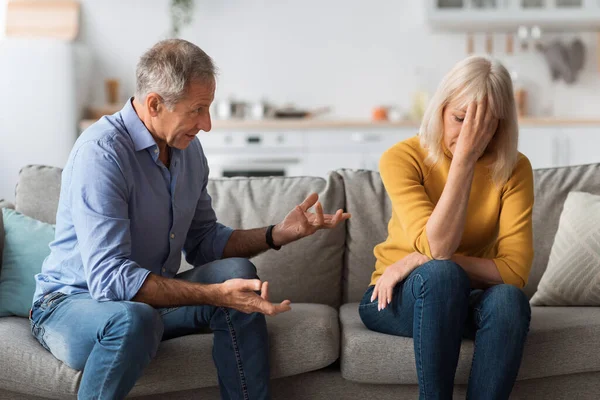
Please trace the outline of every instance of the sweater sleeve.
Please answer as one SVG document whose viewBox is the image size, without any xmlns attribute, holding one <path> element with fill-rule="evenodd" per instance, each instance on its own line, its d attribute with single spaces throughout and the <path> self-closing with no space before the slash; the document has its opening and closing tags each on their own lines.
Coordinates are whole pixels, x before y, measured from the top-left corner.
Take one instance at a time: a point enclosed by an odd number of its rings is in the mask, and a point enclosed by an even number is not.
<svg viewBox="0 0 600 400">
<path fill-rule="evenodd" d="M 522 288 L 526 285 L 533 260 L 533 254 L 532 210 L 534 201 L 533 174 L 531 164 L 525 156 L 521 155 L 512 176 L 503 188 L 499 220 L 498 235 L 496 246 L 496 255 L 493 260 L 504 282 Z"/>
<path fill-rule="evenodd" d="M 426 231 L 426 224 L 434 209 L 434 205 L 425 191 L 424 182 L 426 175 L 419 161 L 420 157 L 416 149 L 402 142 L 387 150 L 382 156 L 379 165 L 381 177 L 387 193 L 391 200 L 393 217 L 398 220 L 406 238 L 411 242 L 413 250 L 432 258 Z"/>
</svg>

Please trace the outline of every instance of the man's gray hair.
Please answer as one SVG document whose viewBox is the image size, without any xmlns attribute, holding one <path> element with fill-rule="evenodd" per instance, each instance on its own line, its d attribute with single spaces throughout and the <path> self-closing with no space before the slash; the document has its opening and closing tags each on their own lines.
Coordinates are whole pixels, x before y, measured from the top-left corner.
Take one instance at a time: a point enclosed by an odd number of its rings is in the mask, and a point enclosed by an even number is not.
<svg viewBox="0 0 600 400">
<path fill-rule="evenodd" d="M 138 101 L 143 102 L 148 94 L 154 92 L 161 96 L 165 104 L 169 109 L 173 109 L 176 103 L 185 96 L 190 81 L 213 82 L 216 74 L 216 69 L 212 60 L 206 53 L 197 46 L 187 41 L 179 39 L 169 39 L 158 42 L 142 56 L 138 63 L 136 71 L 136 85 L 135 96 Z"/>
</svg>

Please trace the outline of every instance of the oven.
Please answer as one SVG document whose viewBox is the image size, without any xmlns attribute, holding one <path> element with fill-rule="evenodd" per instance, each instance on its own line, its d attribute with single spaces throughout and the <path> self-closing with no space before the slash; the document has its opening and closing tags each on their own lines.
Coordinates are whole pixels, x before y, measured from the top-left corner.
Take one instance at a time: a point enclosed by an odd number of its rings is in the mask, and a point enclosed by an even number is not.
<svg viewBox="0 0 600 400">
<path fill-rule="evenodd" d="M 210 177 L 255 177 L 278 176 L 296 176 L 303 175 L 302 160 L 298 153 L 291 153 L 289 154 L 261 154 L 219 155 L 207 156 L 210 169 Z"/>
<path fill-rule="evenodd" d="M 246 132 L 224 132 L 215 131 L 208 133 L 201 132 L 198 136 L 207 157 L 211 178 L 234 177 L 298 176 L 304 174 L 304 160 L 305 156 L 304 135 L 298 132 L 262 132 L 258 133 Z"/>
</svg>

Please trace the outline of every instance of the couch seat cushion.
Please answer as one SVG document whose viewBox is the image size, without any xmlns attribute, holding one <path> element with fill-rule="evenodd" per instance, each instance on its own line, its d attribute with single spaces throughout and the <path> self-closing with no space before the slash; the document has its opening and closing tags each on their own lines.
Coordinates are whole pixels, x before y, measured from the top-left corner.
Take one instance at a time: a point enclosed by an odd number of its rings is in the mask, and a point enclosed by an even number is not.
<svg viewBox="0 0 600 400">
<path fill-rule="evenodd" d="M 532 320 L 518 379 L 522 380 L 593 371 L 600 371 L 600 307 L 532 307 Z M 340 310 L 340 316 L 342 333 L 341 370 L 344 378 L 357 382 L 387 384 L 418 384 L 417 379 L 412 339 L 383 334 L 368 330 L 362 322 L 358 313 L 358 303 L 344 304 Z M 473 353 L 473 342 L 465 339 L 462 346 L 455 381 L 459 384 L 467 384 Z"/>
<path fill-rule="evenodd" d="M 319 369 L 333 363 L 339 356 L 339 328 L 337 312 L 329 306 L 316 304 L 292 304 L 292 311 L 267 319 L 270 336 L 272 378 L 289 376 Z M 58 399 L 75 398 L 81 374 L 58 361 L 37 342 L 31 334 L 28 320 L 24 318 L 7 317 L 0 319 L 0 356 L 3 366 L 0 370 L 0 389 Z M 198 334 L 178 338 L 163 342 L 160 347 L 157 356 L 148 367 L 132 391 L 132 396 L 164 393 L 217 385 L 217 376 L 212 357 L 212 334 Z"/>
</svg>

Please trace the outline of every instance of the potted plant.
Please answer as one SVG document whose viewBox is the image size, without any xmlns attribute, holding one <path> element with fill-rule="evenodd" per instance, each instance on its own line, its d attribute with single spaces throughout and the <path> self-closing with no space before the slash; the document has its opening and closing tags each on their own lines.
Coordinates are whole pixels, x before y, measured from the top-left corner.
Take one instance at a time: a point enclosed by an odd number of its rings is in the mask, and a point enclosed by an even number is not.
<svg viewBox="0 0 600 400">
<path fill-rule="evenodd" d="M 170 12 L 171 18 L 171 37 L 178 37 L 182 28 L 188 25 L 192 22 L 194 5 L 194 0 L 171 0 Z"/>
</svg>

